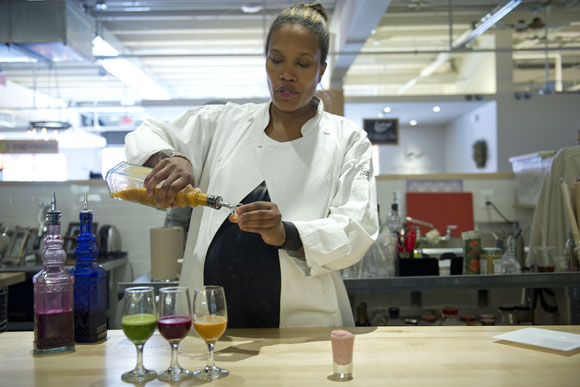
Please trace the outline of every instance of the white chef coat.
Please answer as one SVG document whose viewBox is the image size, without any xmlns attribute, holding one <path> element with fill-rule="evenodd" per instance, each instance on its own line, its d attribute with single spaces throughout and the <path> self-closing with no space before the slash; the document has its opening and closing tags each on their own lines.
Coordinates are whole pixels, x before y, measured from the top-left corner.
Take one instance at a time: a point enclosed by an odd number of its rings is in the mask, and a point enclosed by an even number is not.
<svg viewBox="0 0 580 387">
<path fill-rule="evenodd" d="M 148 119 L 135 131 L 126 135 L 126 153 L 128 161 L 135 164 L 142 164 L 152 155 L 164 149 L 174 149 L 191 159 L 197 186 L 204 192 L 222 196 L 226 202 L 237 203 L 261 183 L 265 181 L 271 200 L 278 205 L 283 220 L 292 222 L 296 226 L 304 247 L 304 257 L 291 256 L 292 252 L 279 249 L 281 277 L 280 327 L 353 326 L 354 322 L 347 294 L 339 270 L 357 263 L 378 236 L 378 223 L 375 180 L 373 175 L 371 157 L 371 145 L 362 129 L 347 119 L 323 111 L 323 102 L 319 101 L 316 115 L 302 126 L 302 138 L 287 142 L 278 142 L 268 137 L 264 131 L 269 121 L 269 104 L 244 104 L 208 105 L 189 110 L 168 124 Z M 230 213 L 227 209 L 218 210 L 202 207 L 194 209 L 189 230 L 180 280 L 180 285 L 195 288 L 203 285 L 203 268 L 206 252 L 216 232 Z"/>
<path fill-rule="evenodd" d="M 556 153 L 550 162 L 550 166 L 544 175 L 539 195 L 531 225 L 529 249 L 526 261 L 527 266 L 545 264 L 539 252 L 535 252 L 535 247 L 544 245 L 555 247 L 557 252 L 563 251 L 569 235 L 570 226 L 565 211 L 560 181 L 562 177 L 566 178 L 569 188 L 573 185 L 574 178 L 580 175 L 580 146 L 562 148 Z M 557 311 L 552 315 L 543 311 L 540 307 L 536 307 L 534 318 L 536 322 L 544 325 L 571 324 L 570 307 L 570 299 L 567 294 L 568 288 L 554 288 L 555 300 L 551 300 L 549 295 L 544 293 L 544 297 L 549 298 L 548 303 L 557 305 Z"/>
</svg>

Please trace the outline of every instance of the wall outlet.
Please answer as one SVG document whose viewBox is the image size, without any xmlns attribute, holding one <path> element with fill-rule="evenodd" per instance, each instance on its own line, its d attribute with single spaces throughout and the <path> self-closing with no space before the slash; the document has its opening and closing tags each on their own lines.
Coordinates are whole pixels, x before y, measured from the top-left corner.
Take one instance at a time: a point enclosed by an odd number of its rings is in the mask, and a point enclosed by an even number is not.
<svg viewBox="0 0 580 387">
<path fill-rule="evenodd" d="M 486 203 L 489 201 L 493 201 L 493 196 L 494 190 L 488 189 L 486 190 L 481 190 L 480 193 L 480 207 L 482 208 L 486 208 L 488 207 Z"/>
</svg>

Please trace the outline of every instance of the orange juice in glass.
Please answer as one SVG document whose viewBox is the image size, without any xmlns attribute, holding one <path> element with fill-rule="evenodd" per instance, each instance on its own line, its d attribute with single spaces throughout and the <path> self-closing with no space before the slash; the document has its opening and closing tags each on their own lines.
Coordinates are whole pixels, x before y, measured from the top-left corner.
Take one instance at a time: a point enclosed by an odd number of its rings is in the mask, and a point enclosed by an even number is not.
<svg viewBox="0 0 580 387">
<path fill-rule="evenodd" d="M 194 327 L 199 336 L 205 341 L 208 346 L 208 361 L 205 368 L 194 372 L 194 377 L 201 380 L 210 381 L 218 379 L 229 375 L 229 371 L 215 366 L 213 358 L 214 346 L 218 339 L 222 336 L 226 329 L 227 323 L 227 309 L 224 289 L 220 286 L 205 286 L 200 289 L 195 289 L 193 307 L 193 319 Z"/>
</svg>

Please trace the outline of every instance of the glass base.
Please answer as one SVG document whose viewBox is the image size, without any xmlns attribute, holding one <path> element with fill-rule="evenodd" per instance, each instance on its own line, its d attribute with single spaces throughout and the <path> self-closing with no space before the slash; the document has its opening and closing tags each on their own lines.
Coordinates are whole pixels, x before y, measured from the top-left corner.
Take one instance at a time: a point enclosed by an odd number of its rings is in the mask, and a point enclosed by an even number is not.
<svg viewBox="0 0 580 387">
<path fill-rule="evenodd" d="M 193 372 L 187 369 L 182 368 L 179 366 L 168 369 L 159 374 L 158 374 L 157 378 L 162 381 L 169 382 L 175 382 L 191 378 L 193 376 Z"/>
<path fill-rule="evenodd" d="M 75 351 L 75 346 L 73 345 L 71 346 L 66 346 L 53 348 L 43 349 L 36 347 L 34 349 L 34 353 L 37 354 L 47 354 L 58 353 L 62 352 Z"/>
<path fill-rule="evenodd" d="M 144 368 L 138 372 L 134 370 L 124 373 L 122 375 L 121 379 L 126 382 L 137 383 L 153 380 L 157 377 L 157 371 L 149 370 Z"/>
<path fill-rule="evenodd" d="M 334 381 L 348 381 L 353 379 L 352 373 L 345 374 L 343 373 L 336 373 L 334 374 L 329 376 L 328 379 Z"/>
<path fill-rule="evenodd" d="M 219 367 L 214 366 L 212 367 L 205 367 L 204 369 L 200 370 L 194 372 L 193 375 L 196 379 L 206 381 L 212 381 L 229 375 L 229 370 L 219 368 Z"/>
</svg>

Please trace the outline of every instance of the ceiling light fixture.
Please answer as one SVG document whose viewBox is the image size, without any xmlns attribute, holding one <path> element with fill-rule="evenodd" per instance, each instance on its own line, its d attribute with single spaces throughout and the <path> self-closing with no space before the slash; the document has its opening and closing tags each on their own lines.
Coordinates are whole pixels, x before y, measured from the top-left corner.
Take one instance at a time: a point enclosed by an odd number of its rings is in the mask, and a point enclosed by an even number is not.
<svg viewBox="0 0 580 387">
<path fill-rule="evenodd" d="M 71 124 L 67 122 L 63 121 L 34 121 L 30 122 L 31 129 L 35 130 L 39 129 L 43 132 L 47 132 L 47 129 L 54 130 L 65 130 L 70 128 Z"/>
<path fill-rule="evenodd" d="M 167 100 L 171 99 L 171 95 L 160 85 L 154 80 L 146 74 L 137 66 L 127 59 L 123 58 L 113 58 L 109 59 L 100 59 L 101 66 L 128 86 L 138 91 L 144 99 L 155 100 Z M 119 52 L 107 42 L 97 35 L 93 40 L 93 55 L 111 57 L 118 56 Z"/>
<path fill-rule="evenodd" d="M 383 110 L 385 113 L 389 113 L 391 112 L 391 108 L 388 106 L 383 109 Z"/>
<path fill-rule="evenodd" d="M 434 112 L 440 112 L 440 110 L 441 110 L 439 106 L 434 106 L 433 109 Z"/>
<path fill-rule="evenodd" d="M 478 37 L 494 25 L 506 15 L 519 5 L 524 0 L 510 0 L 503 6 L 494 13 L 489 13 L 482 17 L 478 25 L 471 31 L 467 31 L 463 34 L 451 44 L 451 49 L 457 49 L 463 47 Z M 411 87 L 415 85 L 418 80 L 428 77 L 439 68 L 442 64 L 448 60 L 450 56 L 450 52 L 440 52 L 435 61 L 421 70 L 420 75 L 415 77 L 402 86 L 397 92 L 397 96 L 404 93 Z"/>
<path fill-rule="evenodd" d="M 263 7 L 259 5 L 253 4 L 246 4 L 242 6 L 241 9 L 244 13 L 253 14 L 260 12 L 263 10 Z"/>
<path fill-rule="evenodd" d="M 418 120 L 410 120 L 409 123 L 411 126 L 416 126 L 418 122 L 416 121 Z"/>
</svg>

